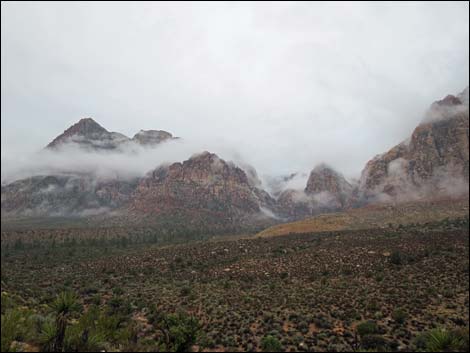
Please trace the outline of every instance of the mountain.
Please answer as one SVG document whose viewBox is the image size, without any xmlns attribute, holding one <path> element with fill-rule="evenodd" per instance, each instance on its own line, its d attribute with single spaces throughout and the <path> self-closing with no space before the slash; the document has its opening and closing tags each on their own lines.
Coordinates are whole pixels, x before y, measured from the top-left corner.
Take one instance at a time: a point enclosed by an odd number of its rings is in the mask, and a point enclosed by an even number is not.
<svg viewBox="0 0 470 353">
<path fill-rule="evenodd" d="M 123 223 L 135 221 L 202 229 L 223 230 L 239 230 L 248 227 L 288 220 L 297 220 L 321 213 L 340 211 L 365 205 L 391 201 L 402 202 L 468 195 L 469 169 L 469 88 L 457 95 L 449 95 L 431 105 L 421 122 L 407 140 L 369 161 L 363 170 L 359 183 L 351 183 L 342 174 L 325 164 L 318 165 L 308 174 L 296 173 L 276 178 L 266 178 L 267 184 L 263 184 L 252 166 L 223 160 L 213 153 L 203 152 L 181 162 L 157 166 L 148 161 L 148 173 L 144 176 L 127 179 L 69 170 L 63 170 L 2 184 L 1 201 L 2 221 L 4 216 L 89 216 L 102 213 L 104 218 L 114 218 Z M 108 131 L 90 118 L 79 121 L 53 140 L 46 148 L 51 154 L 71 143 L 89 152 L 112 151 L 120 153 L 130 146 L 143 146 L 151 148 L 176 138 L 167 132 L 158 130 L 141 130 L 131 139 L 121 134 Z M 130 149 L 138 153 L 139 149 Z M 267 185 L 271 195 L 265 189 Z"/>
<path fill-rule="evenodd" d="M 170 133 L 162 130 L 141 130 L 137 133 L 136 133 L 132 139 L 132 141 L 144 146 L 153 146 L 165 141 L 173 139 L 177 139 Z"/>
<path fill-rule="evenodd" d="M 75 174 L 77 175 L 59 175 L 37 176 L 16 181 L 1 187 L 1 204 L 2 216 L 15 215 L 40 217 L 38 216 L 86 216 L 117 209 L 127 203 L 137 183 L 135 179 L 127 180 L 105 179 L 97 179 L 91 176 Z"/>
<path fill-rule="evenodd" d="M 313 169 L 310 174 L 305 187 L 303 190 L 295 189 L 287 189 L 283 191 L 277 199 L 279 213 L 288 219 L 300 219 L 320 213 L 340 210 L 351 206 L 353 202 L 353 196 L 355 189 L 344 177 L 343 175 L 325 164 L 320 164 Z"/>
<path fill-rule="evenodd" d="M 220 222 L 230 224 L 243 220 L 249 222 L 271 217 L 268 210 L 273 202 L 269 195 L 251 184 L 247 175 L 243 170 L 231 163 L 226 162 L 213 153 L 203 152 L 181 163 L 175 163 L 157 168 L 141 179 L 132 197 L 130 208 L 131 213 L 149 215 L 156 217 L 168 217 L 182 219 L 186 219 L 188 223 Z"/>
<path fill-rule="evenodd" d="M 321 164 L 313 169 L 310 175 L 304 192 L 309 195 L 322 195 L 329 200 L 328 203 L 332 208 L 339 209 L 344 208 L 351 204 L 354 190 L 353 185 L 346 180 L 344 176 L 332 168 L 325 164 Z"/>
<path fill-rule="evenodd" d="M 122 144 L 128 142 L 129 138 L 122 134 L 108 131 L 91 118 L 84 118 L 79 121 L 66 130 L 60 135 L 58 136 L 50 143 L 45 147 L 51 149 L 58 149 L 66 145 L 71 144 L 87 150 L 109 150 L 118 148 Z"/>
<path fill-rule="evenodd" d="M 368 162 L 362 173 L 360 184 L 360 192 L 365 202 L 384 201 L 390 200 L 401 201 L 416 198 L 420 199 L 442 195 L 453 196 L 468 192 L 469 170 L 469 120 L 468 87 L 457 96 L 449 95 L 443 99 L 433 103 L 426 113 L 423 120 L 413 132 L 410 138 L 394 147 L 387 152 L 377 156 Z"/>
<path fill-rule="evenodd" d="M 132 139 L 118 132 L 110 132 L 104 128 L 91 118 L 83 118 L 62 133 L 45 147 L 49 149 L 59 149 L 67 145 L 73 145 L 89 151 L 110 150 L 115 150 L 127 146 L 132 143 L 144 146 L 154 146 L 168 140 L 174 139 L 171 133 L 160 130 L 140 130 Z"/>
</svg>

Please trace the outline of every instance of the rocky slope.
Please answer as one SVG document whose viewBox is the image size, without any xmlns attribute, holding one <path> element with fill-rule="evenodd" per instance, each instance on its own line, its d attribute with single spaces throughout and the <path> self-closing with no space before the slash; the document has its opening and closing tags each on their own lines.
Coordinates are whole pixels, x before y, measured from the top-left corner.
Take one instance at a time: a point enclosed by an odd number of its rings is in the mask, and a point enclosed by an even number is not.
<svg viewBox="0 0 470 353">
<path fill-rule="evenodd" d="M 417 199 L 440 195 L 459 195 L 468 193 L 469 167 L 469 121 L 468 88 L 457 96 L 450 95 L 432 104 L 421 123 L 414 131 L 409 139 L 396 146 L 389 151 L 370 160 L 361 174 L 360 189 L 364 201 L 369 202 L 388 200 L 403 201 L 415 198 Z"/>
</svg>

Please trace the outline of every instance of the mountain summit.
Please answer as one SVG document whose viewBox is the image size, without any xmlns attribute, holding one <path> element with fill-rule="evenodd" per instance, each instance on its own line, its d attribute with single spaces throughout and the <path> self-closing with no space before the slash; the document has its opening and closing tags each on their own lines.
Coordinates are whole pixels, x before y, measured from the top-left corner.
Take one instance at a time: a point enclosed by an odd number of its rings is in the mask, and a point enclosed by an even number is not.
<svg viewBox="0 0 470 353">
<path fill-rule="evenodd" d="M 91 118 L 83 118 L 59 135 L 50 143 L 45 147 L 51 149 L 59 149 L 65 146 L 75 146 L 89 151 L 106 150 L 116 150 L 130 143 L 134 143 L 145 146 L 154 146 L 167 140 L 174 139 L 171 133 L 160 130 L 141 130 L 131 139 L 123 134 L 116 132 L 110 132 L 103 127 Z"/>
</svg>

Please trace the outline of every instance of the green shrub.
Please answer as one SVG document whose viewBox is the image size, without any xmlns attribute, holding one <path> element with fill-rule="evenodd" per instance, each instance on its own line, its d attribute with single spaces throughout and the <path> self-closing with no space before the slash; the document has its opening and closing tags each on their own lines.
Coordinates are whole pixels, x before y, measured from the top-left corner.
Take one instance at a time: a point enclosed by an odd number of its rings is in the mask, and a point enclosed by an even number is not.
<svg viewBox="0 0 470 353">
<path fill-rule="evenodd" d="M 261 347 L 264 352 L 278 352 L 282 350 L 282 346 L 278 339 L 277 338 L 270 335 L 266 336 L 261 339 Z"/>
<path fill-rule="evenodd" d="M 356 330 L 358 334 L 362 337 L 363 336 L 370 335 L 378 333 L 378 327 L 376 323 L 372 321 L 365 321 L 367 322 L 363 322 L 357 325 Z"/>
<path fill-rule="evenodd" d="M 401 253 L 397 250 L 395 251 L 393 251 L 390 257 L 390 262 L 395 265 L 401 265 L 402 263 L 402 257 Z"/>
<path fill-rule="evenodd" d="M 189 286 L 184 286 L 182 287 L 180 292 L 181 296 L 185 297 L 190 295 L 191 293 L 191 287 Z"/>
<path fill-rule="evenodd" d="M 381 336 L 374 334 L 370 334 L 372 335 L 366 335 L 362 337 L 361 338 L 361 347 L 367 350 L 385 350 L 387 347 L 387 341 Z"/>
<path fill-rule="evenodd" d="M 399 324 L 404 324 L 408 316 L 406 312 L 404 310 L 400 309 L 397 309 L 393 311 L 392 316 L 393 320 Z"/>
<path fill-rule="evenodd" d="M 157 328 L 162 334 L 161 341 L 161 349 L 166 351 L 177 352 L 187 352 L 194 345 L 198 342 L 202 335 L 201 326 L 197 318 L 181 313 L 180 314 L 160 315 L 155 319 Z"/>
</svg>

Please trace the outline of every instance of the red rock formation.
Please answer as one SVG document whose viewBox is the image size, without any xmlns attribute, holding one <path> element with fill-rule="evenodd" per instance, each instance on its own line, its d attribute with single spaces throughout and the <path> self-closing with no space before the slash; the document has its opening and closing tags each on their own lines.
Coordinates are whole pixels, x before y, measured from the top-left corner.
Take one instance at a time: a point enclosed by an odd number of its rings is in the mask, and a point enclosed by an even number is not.
<svg viewBox="0 0 470 353">
<path fill-rule="evenodd" d="M 436 102 L 431 106 L 422 122 L 414 131 L 410 139 L 396 146 L 386 153 L 378 156 L 368 162 L 362 173 L 361 182 L 361 191 L 366 199 L 379 195 L 391 196 L 400 200 L 409 197 L 417 197 L 422 198 L 433 197 L 435 193 L 458 192 L 460 187 L 462 193 L 468 193 L 468 185 L 466 189 L 463 184 L 468 184 L 469 177 L 469 122 L 468 89 L 458 96 L 449 95 L 442 100 Z"/>
<path fill-rule="evenodd" d="M 145 214 L 164 215 L 174 212 L 191 213 L 191 217 L 197 217 L 197 213 L 219 217 L 229 220 L 238 219 L 262 212 L 262 207 L 271 200 L 269 196 L 251 185 L 244 171 L 237 167 L 224 161 L 214 154 L 205 152 L 181 163 L 175 163 L 168 166 L 160 166 L 142 179 L 133 195 L 130 207 L 131 211 Z"/>
</svg>

